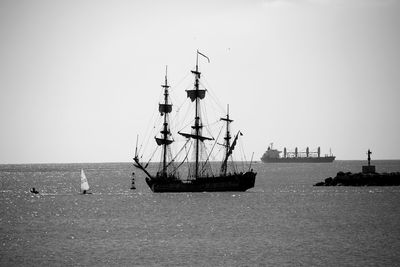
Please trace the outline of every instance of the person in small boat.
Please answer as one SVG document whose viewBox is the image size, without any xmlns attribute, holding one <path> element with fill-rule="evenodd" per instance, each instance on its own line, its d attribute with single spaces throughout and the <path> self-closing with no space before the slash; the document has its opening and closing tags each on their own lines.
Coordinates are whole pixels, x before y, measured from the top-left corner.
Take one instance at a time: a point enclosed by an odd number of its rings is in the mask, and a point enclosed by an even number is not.
<svg viewBox="0 0 400 267">
<path fill-rule="evenodd" d="M 35 187 L 32 187 L 30 190 L 30 192 L 34 194 L 38 194 L 40 192 L 36 190 Z"/>
</svg>

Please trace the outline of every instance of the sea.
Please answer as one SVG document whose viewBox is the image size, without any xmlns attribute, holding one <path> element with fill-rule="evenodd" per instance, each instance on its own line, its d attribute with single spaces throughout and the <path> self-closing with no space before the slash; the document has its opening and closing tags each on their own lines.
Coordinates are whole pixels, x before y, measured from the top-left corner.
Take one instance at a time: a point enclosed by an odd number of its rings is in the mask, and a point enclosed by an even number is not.
<svg viewBox="0 0 400 267">
<path fill-rule="evenodd" d="M 0 165 L 0 266 L 7 266 L 338 266 L 400 266 L 400 187 L 316 187 L 312 185 L 334 175 L 340 171 L 360 172 L 366 161 L 338 161 L 331 163 L 255 163 L 251 166 L 257 173 L 255 187 L 245 192 L 185 193 L 152 193 L 144 181 L 145 176 L 130 163 L 44 164 L 14 165 Z M 374 160 L 377 172 L 389 172 L 400 171 L 400 160 Z M 85 171 L 92 194 L 80 195 L 80 169 Z M 132 171 L 136 174 L 136 190 L 130 190 Z M 38 190 L 39 194 L 29 193 L 32 186 Z"/>
</svg>

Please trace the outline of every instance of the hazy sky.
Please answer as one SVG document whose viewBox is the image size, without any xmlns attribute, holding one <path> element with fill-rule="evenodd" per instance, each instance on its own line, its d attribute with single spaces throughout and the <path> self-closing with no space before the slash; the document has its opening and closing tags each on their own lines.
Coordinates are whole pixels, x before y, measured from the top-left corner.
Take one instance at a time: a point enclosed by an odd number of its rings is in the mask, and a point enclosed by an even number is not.
<svg viewBox="0 0 400 267">
<path fill-rule="evenodd" d="M 157 106 L 167 64 L 171 86 L 177 84 L 194 66 L 196 48 L 208 55 L 212 61 L 201 65 L 204 76 L 221 103 L 230 105 L 231 115 L 235 120 L 235 127 L 243 130 L 246 152 L 258 160 L 271 141 L 278 148 L 300 148 L 321 146 L 323 154 L 331 149 L 338 159 L 365 159 L 368 147 L 373 151 L 372 159 L 400 159 L 400 1 L 382 0 L 308 0 L 165 1 L 35 0 L 0 0 L 0 163 L 33 163 L 130 161 L 133 155 L 136 137 L 147 125 Z"/>
</svg>

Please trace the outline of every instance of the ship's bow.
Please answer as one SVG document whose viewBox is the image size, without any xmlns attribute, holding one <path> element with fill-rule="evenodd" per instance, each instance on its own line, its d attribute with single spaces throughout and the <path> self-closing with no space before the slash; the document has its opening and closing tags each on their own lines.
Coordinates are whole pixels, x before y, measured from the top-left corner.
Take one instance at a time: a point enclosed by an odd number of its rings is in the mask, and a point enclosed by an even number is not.
<svg viewBox="0 0 400 267">
<path fill-rule="evenodd" d="M 240 186 L 243 191 L 247 191 L 246 190 L 254 187 L 255 183 L 256 173 L 252 171 L 251 171 L 243 174 L 240 180 Z"/>
</svg>

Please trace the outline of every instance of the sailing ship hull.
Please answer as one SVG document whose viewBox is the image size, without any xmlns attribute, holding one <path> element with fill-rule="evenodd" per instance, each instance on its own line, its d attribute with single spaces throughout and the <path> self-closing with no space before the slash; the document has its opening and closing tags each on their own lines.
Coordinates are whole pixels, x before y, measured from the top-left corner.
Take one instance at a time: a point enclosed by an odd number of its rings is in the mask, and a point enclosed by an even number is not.
<svg viewBox="0 0 400 267">
<path fill-rule="evenodd" d="M 152 191 L 160 193 L 165 192 L 215 192 L 238 191 L 245 191 L 253 187 L 254 187 L 255 181 L 256 173 L 252 172 L 245 172 L 247 173 L 234 174 L 225 176 L 215 177 L 210 177 L 198 178 L 195 180 L 180 180 L 176 179 L 172 180 L 163 178 L 146 178 L 146 182 Z"/>
<path fill-rule="evenodd" d="M 329 163 L 334 161 L 335 160 L 335 156 L 329 156 L 325 157 L 303 157 L 283 158 L 273 158 L 263 157 L 261 158 L 262 162 L 267 163 Z"/>
</svg>

